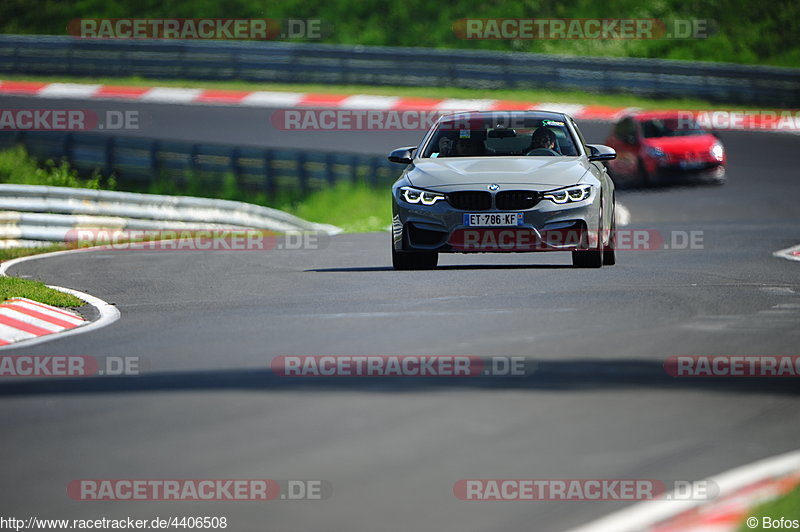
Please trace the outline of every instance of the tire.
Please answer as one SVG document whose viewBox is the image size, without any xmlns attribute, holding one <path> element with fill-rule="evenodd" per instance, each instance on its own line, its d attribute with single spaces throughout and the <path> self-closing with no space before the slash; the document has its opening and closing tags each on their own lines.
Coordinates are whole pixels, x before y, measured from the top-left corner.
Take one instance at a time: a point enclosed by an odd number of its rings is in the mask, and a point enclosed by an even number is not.
<svg viewBox="0 0 800 532">
<path fill-rule="evenodd" d="M 438 252 L 398 252 L 392 246 L 392 261 L 394 269 L 399 270 L 423 270 L 436 268 L 438 261 Z"/>
<path fill-rule="evenodd" d="M 577 268 L 601 268 L 604 262 L 604 250 L 582 250 L 580 251 L 572 251 L 572 258 L 573 266 Z"/>
<path fill-rule="evenodd" d="M 653 186 L 654 182 L 653 178 L 647 171 L 642 160 L 640 159 L 638 160 L 637 179 L 637 185 L 641 187 L 646 187 Z"/>
<path fill-rule="evenodd" d="M 608 245 L 603 247 L 603 257 L 602 259 L 603 265 L 611 266 L 616 264 L 615 249 L 615 244 L 616 224 L 614 219 L 612 221 Z M 613 215 L 615 216 L 615 212 Z"/>
<path fill-rule="evenodd" d="M 603 207 L 601 202 L 600 213 L 600 220 L 599 224 L 597 249 L 581 250 L 572 251 L 572 258 L 573 266 L 577 268 L 600 268 L 604 263 L 604 250 L 602 246 L 602 230 Z"/>
</svg>

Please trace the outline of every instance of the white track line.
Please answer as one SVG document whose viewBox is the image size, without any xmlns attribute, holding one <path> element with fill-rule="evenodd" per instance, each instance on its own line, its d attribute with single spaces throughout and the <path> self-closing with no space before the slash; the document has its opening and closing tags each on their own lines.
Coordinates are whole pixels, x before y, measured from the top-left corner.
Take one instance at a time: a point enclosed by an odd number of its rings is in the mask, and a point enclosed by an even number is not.
<svg viewBox="0 0 800 532">
<path fill-rule="evenodd" d="M 571 530 L 568 532 L 640 532 L 659 523 L 710 501 L 694 500 L 656 500 L 641 502 L 580 527 Z M 707 480 L 716 484 L 720 489 L 717 499 L 728 496 L 745 487 L 767 478 L 781 476 L 794 471 L 800 471 L 800 449 L 762 460 L 730 470 Z"/>
<path fill-rule="evenodd" d="M 101 87 L 99 84 L 85 84 L 63 83 L 51 83 L 38 91 L 37 96 L 41 97 L 58 98 L 92 98 Z"/>
<path fill-rule="evenodd" d="M 773 253 L 773 257 L 774 256 L 794 261 L 800 261 L 800 244 L 792 247 L 777 251 Z"/>
<path fill-rule="evenodd" d="M 461 111 L 480 110 L 487 108 L 489 108 L 495 104 L 496 100 L 492 99 L 445 99 L 434 106 L 435 110 Z"/>
<path fill-rule="evenodd" d="M 120 319 L 120 312 L 116 307 L 94 296 L 72 289 L 51 285 L 50 288 L 75 296 L 96 308 L 99 313 L 99 318 L 82 326 L 52 334 L 31 338 L 4 346 L 0 346 L 0 350 L 19 347 L 25 347 L 38 344 L 72 335 L 80 334 L 104 327 Z M 0 264 L 0 275 L 6 276 L 8 268 L 26 261 L 37 260 L 72 253 L 80 253 L 88 251 L 94 248 L 81 249 L 60 251 L 18 258 Z"/>
<path fill-rule="evenodd" d="M 537 104 L 537 109 L 545 111 L 550 111 L 564 113 L 574 116 L 583 111 L 586 106 L 579 104 L 560 103 L 554 102 L 541 102 Z"/>
<path fill-rule="evenodd" d="M 296 107 L 306 94 L 302 93 L 289 93 L 283 92 L 255 91 L 240 100 L 239 104 L 245 106 L 268 107 Z"/>
<path fill-rule="evenodd" d="M 151 89 L 142 95 L 139 99 L 146 102 L 173 103 L 192 103 L 200 96 L 203 91 L 202 89 L 168 88 L 163 88 L 157 87 Z"/>
<path fill-rule="evenodd" d="M 339 107 L 343 109 L 355 109 L 378 110 L 387 110 L 392 109 L 401 98 L 389 96 L 365 95 L 355 95 L 347 98 L 340 103 Z"/>
</svg>

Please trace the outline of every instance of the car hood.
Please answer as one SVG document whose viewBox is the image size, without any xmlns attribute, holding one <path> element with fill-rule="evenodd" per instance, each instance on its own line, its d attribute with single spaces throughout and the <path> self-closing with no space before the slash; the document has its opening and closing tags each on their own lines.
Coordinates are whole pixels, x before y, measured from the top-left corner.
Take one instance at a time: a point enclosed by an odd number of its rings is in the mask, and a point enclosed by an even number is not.
<svg viewBox="0 0 800 532">
<path fill-rule="evenodd" d="M 413 167 L 408 171 L 407 177 L 413 186 L 430 189 L 451 190 L 457 187 L 473 188 L 490 184 L 539 187 L 551 187 L 568 186 L 578 183 L 589 169 L 589 164 L 583 157 L 478 157 L 468 158 L 416 159 Z"/>
<path fill-rule="evenodd" d="M 720 141 L 716 137 L 710 134 L 703 135 L 695 135 L 671 137 L 661 137 L 645 139 L 645 144 L 649 146 L 658 147 L 668 154 L 681 154 L 689 152 L 708 152 L 713 144 Z"/>
</svg>

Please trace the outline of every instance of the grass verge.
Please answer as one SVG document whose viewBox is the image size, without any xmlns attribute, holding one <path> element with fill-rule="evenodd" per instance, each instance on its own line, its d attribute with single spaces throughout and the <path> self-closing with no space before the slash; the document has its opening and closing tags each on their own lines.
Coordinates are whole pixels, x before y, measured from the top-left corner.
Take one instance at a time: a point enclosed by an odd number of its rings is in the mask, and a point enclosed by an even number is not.
<svg viewBox="0 0 800 532">
<path fill-rule="evenodd" d="M 390 192 L 388 187 L 384 188 L 372 187 L 362 183 L 353 184 L 344 182 L 340 182 L 332 187 L 314 192 L 296 203 L 278 207 L 304 219 L 314 222 L 332 224 L 342 228 L 346 232 L 372 232 L 385 230 L 387 226 L 391 225 L 391 213 Z"/>
<path fill-rule="evenodd" d="M 45 284 L 38 281 L 2 276 L 0 279 L 0 300 L 4 301 L 11 297 L 22 297 L 50 305 L 62 307 L 74 307 L 81 306 L 85 303 L 74 296 L 49 288 Z"/>
<path fill-rule="evenodd" d="M 27 256 L 69 249 L 69 247 L 65 244 L 53 244 L 39 247 L 27 248 L 6 248 L 0 249 L 0 262 L 1 262 Z"/>
<path fill-rule="evenodd" d="M 432 98 L 493 99 L 513 100 L 535 103 L 539 102 L 568 103 L 617 107 L 639 107 L 645 109 L 746 109 L 752 106 L 713 103 L 700 99 L 654 99 L 625 94 L 598 94 L 581 91 L 559 91 L 528 89 L 478 89 L 447 87 L 415 87 L 309 84 L 256 83 L 240 81 L 207 81 L 147 79 L 138 77 L 116 78 L 89 78 L 54 76 L 21 76 L 3 75 L 3 80 L 54 82 L 92 83 L 109 85 L 173 87 L 257 91 L 300 92 L 338 94 L 359 94 Z"/>
<path fill-rule="evenodd" d="M 766 524 L 771 525 L 775 521 L 783 518 L 786 520 L 800 522 L 800 484 L 790 492 L 776 499 L 767 502 L 757 507 L 748 514 L 748 518 L 756 518 L 758 522 L 757 527 L 751 527 L 745 522 L 740 525 L 736 532 L 771 530 L 786 528 L 798 528 L 787 526 L 763 526 Z M 765 524 L 765 517 L 769 522 Z"/>
<path fill-rule="evenodd" d="M 347 232 L 366 232 L 382 230 L 391 223 L 391 217 L 388 187 L 371 186 L 364 183 L 339 182 L 332 187 L 319 190 L 303 195 L 296 191 L 284 191 L 271 196 L 261 193 L 257 194 L 238 188 L 232 176 L 220 176 L 217 187 L 208 186 L 195 176 L 190 176 L 181 187 L 174 181 L 156 180 L 145 190 L 138 189 L 129 191 L 156 194 L 185 195 L 236 200 L 279 209 L 310 221 L 335 225 L 341 227 Z M 117 183 L 113 176 L 105 180 L 100 175 L 87 180 L 79 178 L 66 162 L 56 164 L 50 160 L 40 163 L 28 155 L 23 147 L 17 147 L 0 153 L 0 183 L 62 186 L 83 188 L 127 190 L 123 183 Z M 61 249 L 62 248 L 0 249 L 0 260 Z"/>
<path fill-rule="evenodd" d="M 113 176 L 105 183 L 101 184 L 102 177 L 97 173 L 90 178 L 86 179 L 79 177 L 77 171 L 71 168 L 67 162 L 63 161 L 58 164 L 52 160 L 46 160 L 40 164 L 35 158 L 29 157 L 24 147 L 19 146 L 0 152 L 0 183 L 10 183 L 28 185 L 41 185 L 96 189 L 102 188 L 113 189 L 115 185 Z"/>
</svg>

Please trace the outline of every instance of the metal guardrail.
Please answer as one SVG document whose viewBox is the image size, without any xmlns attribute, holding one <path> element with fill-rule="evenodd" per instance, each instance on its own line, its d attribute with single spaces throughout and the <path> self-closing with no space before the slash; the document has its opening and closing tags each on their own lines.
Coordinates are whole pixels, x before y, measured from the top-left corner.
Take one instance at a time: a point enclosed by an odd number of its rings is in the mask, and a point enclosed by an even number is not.
<svg viewBox="0 0 800 532">
<path fill-rule="evenodd" d="M 409 86 L 444 86 L 482 88 L 528 88 L 629 93 L 653 97 L 691 97 L 723 102 L 791 107 L 800 105 L 800 69 L 698 62 L 627 58 L 576 57 L 528 53 L 271 42 L 222 42 L 143 40 L 86 40 L 65 36 L 1 35 L 0 40 L 0 74 L 97 77 L 136 76 L 151 78 L 215 80 L 242 80 L 258 82 L 353 84 Z"/>
<path fill-rule="evenodd" d="M 62 133 L 56 132 L 0 131 L 0 150 L 23 144 L 30 154 L 41 160 L 64 158 L 83 175 L 90 175 L 96 169 L 106 176 L 113 173 L 119 183 L 136 190 L 146 187 L 160 178 L 180 184 L 190 179 L 196 179 L 199 184 L 219 188 L 226 174 L 234 177 L 238 189 L 250 192 L 274 193 L 280 190 L 295 189 L 306 192 L 331 185 L 341 180 L 353 182 L 360 179 L 374 185 L 391 183 L 401 172 L 400 167 L 380 156 L 285 149 L 255 148 L 213 144 L 199 144 L 85 133 Z"/>
<path fill-rule="evenodd" d="M 276 209 L 236 201 L 180 196 L 157 195 L 48 186 L 0 184 L 0 248 L 33 246 L 62 241 L 77 229 L 101 229 L 113 231 L 158 231 L 258 229 L 282 232 L 310 231 L 334 234 L 342 231 L 335 226 L 310 222 Z"/>
</svg>

